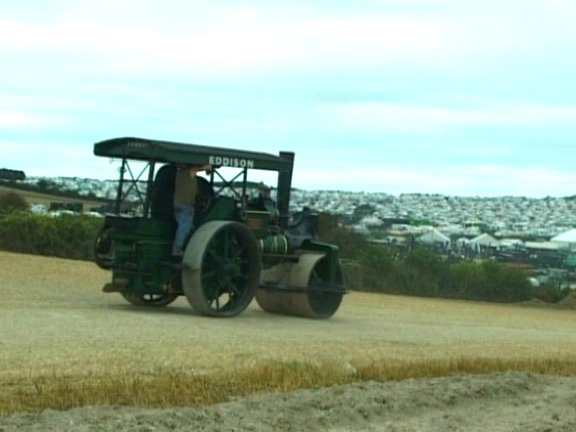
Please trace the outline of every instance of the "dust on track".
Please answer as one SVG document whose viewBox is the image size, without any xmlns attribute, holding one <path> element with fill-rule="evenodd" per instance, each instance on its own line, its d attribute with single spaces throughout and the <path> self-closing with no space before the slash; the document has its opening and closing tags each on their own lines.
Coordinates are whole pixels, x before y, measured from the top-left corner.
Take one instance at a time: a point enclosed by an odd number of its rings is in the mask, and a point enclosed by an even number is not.
<svg viewBox="0 0 576 432">
<path fill-rule="evenodd" d="M 476 303 L 352 293 L 346 296 L 342 307 L 331 320 L 320 321 L 267 314 L 253 305 L 235 319 L 211 319 L 195 315 L 183 298 L 163 310 L 146 310 L 128 305 L 119 295 L 100 293 L 100 288 L 111 275 L 90 263 L 0 252 L 0 328 L 0 388 L 22 377 L 43 377 L 61 374 L 79 375 L 120 367 L 147 373 L 182 371 L 205 373 L 231 368 L 257 367 L 261 361 L 340 362 L 344 365 L 373 361 L 456 358 L 463 356 L 510 358 L 576 358 L 576 313 L 571 310 Z M 85 431 L 138 430 L 142 431 L 195 430 L 225 430 L 350 431 L 357 430 L 432 431 L 576 431 L 575 379 L 515 373 L 479 376 L 472 375 L 382 383 L 366 382 L 334 387 L 248 397 L 207 407 L 159 409 L 116 407 L 89 407 L 0 417 L 0 430 Z"/>
</svg>

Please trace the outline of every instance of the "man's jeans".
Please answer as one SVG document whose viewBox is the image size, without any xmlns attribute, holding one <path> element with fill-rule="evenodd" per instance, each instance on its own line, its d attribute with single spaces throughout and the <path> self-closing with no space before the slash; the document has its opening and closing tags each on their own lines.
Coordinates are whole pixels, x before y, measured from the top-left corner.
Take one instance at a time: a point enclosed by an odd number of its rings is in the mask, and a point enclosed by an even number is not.
<svg viewBox="0 0 576 432">
<path fill-rule="evenodd" d="M 184 250 L 185 243 L 193 227 L 194 207 L 191 205 L 186 205 L 174 204 L 174 215 L 177 222 L 177 229 L 173 245 L 172 254 L 175 255 L 182 255 Z"/>
</svg>

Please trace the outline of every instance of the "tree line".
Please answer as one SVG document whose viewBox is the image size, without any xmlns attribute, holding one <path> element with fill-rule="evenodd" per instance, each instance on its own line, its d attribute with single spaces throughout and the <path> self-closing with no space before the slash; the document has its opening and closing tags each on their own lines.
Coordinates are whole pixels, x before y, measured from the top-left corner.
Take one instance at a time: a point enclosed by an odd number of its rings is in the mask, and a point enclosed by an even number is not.
<svg viewBox="0 0 576 432">
<path fill-rule="evenodd" d="M 367 237 L 338 224 L 337 220 L 329 214 L 320 214 L 320 238 L 325 242 L 339 245 L 348 288 L 354 290 L 404 295 L 498 302 L 519 302 L 537 298 L 547 302 L 557 302 L 566 296 L 571 290 L 552 284 L 546 284 L 539 287 L 532 286 L 527 275 L 523 270 L 493 261 L 466 261 L 452 262 L 432 250 L 421 247 L 404 250 L 393 249 L 389 246 L 371 243 Z"/>
</svg>

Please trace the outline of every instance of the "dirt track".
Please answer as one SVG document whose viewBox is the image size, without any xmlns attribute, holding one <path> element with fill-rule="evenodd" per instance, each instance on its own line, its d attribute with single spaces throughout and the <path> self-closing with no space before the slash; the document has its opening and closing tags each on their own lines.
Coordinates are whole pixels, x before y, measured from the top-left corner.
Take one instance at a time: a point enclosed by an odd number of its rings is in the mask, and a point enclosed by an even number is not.
<svg viewBox="0 0 576 432">
<path fill-rule="evenodd" d="M 183 299 L 163 310 L 143 310 L 127 305 L 118 294 L 101 294 L 100 289 L 110 275 L 91 264 L 0 252 L 0 326 L 0 390 L 21 375 L 40 376 L 63 372 L 80 375 L 109 368 L 132 368 L 148 373 L 183 370 L 202 373 L 229 368 L 251 367 L 265 360 L 298 360 L 319 363 L 339 361 L 345 367 L 359 362 L 422 358 L 451 359 L 466 356 L 509 359 L 528 357 L 536 359 L 561 358 L 576 360 L 576 315 L 574 311 L 359 294 L 349 294 L 335 317 L 327 322 L 269 315 L 252 306 L 242 315 L 231 320 L 213 320 L 195 315 Z M 368 383 L 243 399 L 201 409 L 148 410 L 123 408 L 89 407 L 68 411 L 0 417 L 0 431 L 25 430 L 137 430 L 142 431 L 185 430 L 303 430 L 486 431 L 576 431 L 575 379 L 509 373 L 482 377 L 465 376 L 426 380 L 410 380 L 397 383 Z"/>
</svg>

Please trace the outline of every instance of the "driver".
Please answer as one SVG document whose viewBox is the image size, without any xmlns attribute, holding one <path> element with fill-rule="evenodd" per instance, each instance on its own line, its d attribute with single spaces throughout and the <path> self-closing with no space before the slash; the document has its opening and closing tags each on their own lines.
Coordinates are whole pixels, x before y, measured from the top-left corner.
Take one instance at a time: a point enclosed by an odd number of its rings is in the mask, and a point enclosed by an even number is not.
<svg viewBox="0 0 576 432">
<path fill-rule="evenodd" d="M 183 256 L 185 242 L 193 229 L 194 211 L 194 206 L 198 187 L 196 174 L 200 171 L 210 171 L 213 166 L 209 164 L 203 165 L 194 165 L 178 164 L 174 184 L 174 217 L 177 223 L 177 228 L 172 250 L 172 255 L 178 257 Z"/>
</svg>

